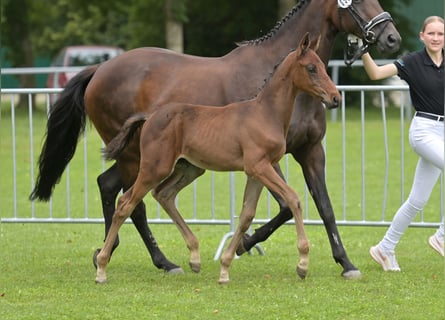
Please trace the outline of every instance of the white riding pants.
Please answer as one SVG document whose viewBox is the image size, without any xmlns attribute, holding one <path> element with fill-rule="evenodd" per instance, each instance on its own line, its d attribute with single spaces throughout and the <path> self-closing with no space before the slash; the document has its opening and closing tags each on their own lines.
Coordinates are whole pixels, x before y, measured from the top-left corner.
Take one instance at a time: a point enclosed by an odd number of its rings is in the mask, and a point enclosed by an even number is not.
<svg viewBox="0 0 445 320">
<path fill-rule="evenodd" d="M 444 122 L 415 116 L 412 120 L 409 131 L 409 141 L 412 148 L 419 156 L 412 187 L 408 198 L 397 211 L 390 226 L 380 244 L 382 250 L 394 250 L 404 232 L 419 211 L 423 210 L 441 173 L 444 169 Z M 443 241 L 444 233 L 444 223 L 443 219 L 440 228 L 436 231 L 436 235 Z"/>
</svg>

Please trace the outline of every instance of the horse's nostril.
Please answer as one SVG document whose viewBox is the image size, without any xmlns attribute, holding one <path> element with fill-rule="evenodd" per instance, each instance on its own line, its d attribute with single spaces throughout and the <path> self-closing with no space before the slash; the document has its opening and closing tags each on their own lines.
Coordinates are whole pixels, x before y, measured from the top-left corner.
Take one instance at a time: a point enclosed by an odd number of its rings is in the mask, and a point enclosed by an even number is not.
<svg viewBox="0 0 445 320">
<path fill-rule="evenodd" d="M 394 46 L 398 45 L 400 41 L 398 37 L 397 38 L 394 34 L 390 34 L 387 38 L 387 41 L 390 46 Z"/>
<path fill-rule="evenodd" d="M 388 42 L 392 44 L 396 43 L 397 40 L 395 38 L 391 33 L 388 37 Z"/>
</svg>

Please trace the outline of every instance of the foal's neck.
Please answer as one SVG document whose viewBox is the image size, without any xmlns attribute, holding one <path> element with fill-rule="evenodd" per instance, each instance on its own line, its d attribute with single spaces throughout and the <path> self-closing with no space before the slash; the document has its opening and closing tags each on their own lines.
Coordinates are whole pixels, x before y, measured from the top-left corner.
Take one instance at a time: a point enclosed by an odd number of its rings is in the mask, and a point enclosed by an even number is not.
<svg viewBox="0 0 445 320">
<path fill-rule="evenodd" d="M 278 67 L 273 75 L 265 85 L 256 98 L 261 107 L 266 109 L 273 110 L 273 114 L 279 117 L 284 122 L 289 121 L 294 108 L 295 99 L 300 90 L 294 85 L 292 76 L 295 70 L 292 70 L 293 66 L 294 54 L 283 61 Z"/>
</svg>

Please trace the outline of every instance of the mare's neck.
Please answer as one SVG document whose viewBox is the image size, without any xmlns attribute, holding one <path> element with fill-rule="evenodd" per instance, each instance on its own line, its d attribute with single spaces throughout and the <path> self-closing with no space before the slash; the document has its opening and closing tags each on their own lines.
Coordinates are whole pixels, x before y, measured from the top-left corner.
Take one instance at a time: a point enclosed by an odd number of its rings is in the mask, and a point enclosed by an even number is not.
<svg viewBox="0 0 445 320">
<path fill-rule="evenodd" d="M 272 66 L 283 59 L 289 52 L 296 49 L 305 34 L 309 33 L 311 39 L 314 39 L 321 35 L 321 41 L 318 53 L 324 63 L 327 64 L 331 53 L 338 30 L 331 20 L 329 8 L 325 6 L 324 0 L 309 0 L 303 2 L 300 7 L 292 14 L 290 13 L 284 18 L 266 35 L 261 38 L 255 40 L 245 41 L 249 44 L 242 45 L 228 54 L 227 57 L 233 55 L 239 58 L 239 54 L 248 56 L 249 60 L 246 63 L 255 63 L 255 61 L 268 61 Z M 255 56 L 249 56 L 250 51 L 254 52 Z"/>
</svg>

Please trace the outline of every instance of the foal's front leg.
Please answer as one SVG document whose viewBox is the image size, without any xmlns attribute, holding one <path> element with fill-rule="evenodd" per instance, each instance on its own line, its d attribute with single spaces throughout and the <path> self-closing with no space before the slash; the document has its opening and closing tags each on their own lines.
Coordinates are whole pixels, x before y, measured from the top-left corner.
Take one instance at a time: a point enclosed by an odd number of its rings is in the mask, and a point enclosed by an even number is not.
<svg viewBox="0 0 445 320">
<path fill-rule="evenodd" d="M 297 232 L 298 244 L 297 246 L 299 251 L 300 260 L 297 266 L 297 273 L 303 280 L 307 275 L 309 263 L 309 242 L 306 235 L 303 223 L 301 204 L 300 200 L 296 192 L 285 183 L 273 168 L 271 164 L 263 167 L 257 178 L 270 190 L 274 192 L 283 198 L 291 209 L 295 220 Z"/>
<path fill-rule="evenodd" d="M 243 235 L 249 227 L 255 215 L 257 205 L 263 186 L 261 182 L 252 177 L 248 176 L 245 189 L 242 210 L 240 214 L 238 226 L 228 246 L 221 257 L 221 263 L 220 276 L 218 282 L 220 284 L 225 284 L 229 282 L 229 268 L 235 256 L 235 253 L 237 248 L 241 242 Z"/>
</svg>

